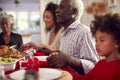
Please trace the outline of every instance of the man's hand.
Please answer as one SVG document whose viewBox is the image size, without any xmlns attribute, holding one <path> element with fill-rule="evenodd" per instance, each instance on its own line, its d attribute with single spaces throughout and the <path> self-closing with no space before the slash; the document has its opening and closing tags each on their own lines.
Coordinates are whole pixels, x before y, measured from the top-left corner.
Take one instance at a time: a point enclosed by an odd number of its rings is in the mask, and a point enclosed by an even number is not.
<svg viewBox="0 0 120 80">
<path fill-rule="evenodd" d="M 79 61 L 81 60 L 74 57 L 59 51 L 57 52 L 55 52 L 51 53 L 49 57 L 47 57 L 47 60 L 49 64 L 53 67 L 55 67 L 60 68 L 65 66 L 66 65 L 72 68 L 77 72 L 82 75 L 84 75 L 84 72 L 81 61 Z"/>
<path fill-rule="evenodd" d="M 67 61 L 66 61 L 68 57 L 69 56 L 59 51 L 58 52 L 54 52 L 51 54 L 50 55 L 47 59 L 47 60 L 52 67 L 62 67 L 66 65 L 67 63 Z"/>
<path fill-rule="evenodd" d="M 49 55 L 53 52 L 52 51 L 46 48 L 41 48 L 43 49 L 38 49 L 38 51 L 43 52 L 46 54 L 44 55 Z"/>
<path fill-rule="evenodd" d="M 27 46 L 28 48 L 32 47 L 36 49 L 38 46 L 32 42 L 29 42 L 25 44 L 22 46 Z"/>
</svg>

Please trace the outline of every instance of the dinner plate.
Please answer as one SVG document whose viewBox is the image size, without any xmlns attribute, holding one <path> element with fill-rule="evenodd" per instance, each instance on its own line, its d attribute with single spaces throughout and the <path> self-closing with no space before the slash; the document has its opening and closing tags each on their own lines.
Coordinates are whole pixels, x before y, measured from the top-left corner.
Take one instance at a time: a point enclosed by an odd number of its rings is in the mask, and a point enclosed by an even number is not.
<svg viewBox="0 0 120 80">
<path fill-rule="evenodd" d="M 57 78 L 61 76 L 62 74 L 62 72 L 56 69 L 48 68 L 40 68 L 38 73 L 40 78 L 44 80 L 52 80 Z M 25 70 L 20 70 L 15 72 L 14 72 L 10 74 L 10 78 L 14 79 L 15 80 L 23 80 L 24 78 Z"/>
<path fill-rule="evenodd" d="M 35 56 L 33 57 L 38 58 L 39 61 L 46 61 L 46 58 L 49 56 Z"/>
</svg>

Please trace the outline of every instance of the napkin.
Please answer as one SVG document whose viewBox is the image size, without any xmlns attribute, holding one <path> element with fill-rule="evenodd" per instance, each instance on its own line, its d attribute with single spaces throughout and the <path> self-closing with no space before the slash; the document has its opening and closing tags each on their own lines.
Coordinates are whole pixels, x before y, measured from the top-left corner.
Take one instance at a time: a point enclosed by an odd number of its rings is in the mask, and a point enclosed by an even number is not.
<svg viewBox="0 0 120 80">
<path fill-rule="evenodd" d="M 22 62 L 21 65 L 22 66 L 27 68 L 25 68 L 26 70 L 33 69 L 37 71 L 38 71 L 40 67 L 51 67 L 47 61 L 40 61 L 36 58 L 32 58 L 34 59 L 28 59 L 28 61 Z"/>
<path fill-rule="evenodd" d="M 40 67 L 49 67 L 50 68 L 51 67 L 47 61 L 40 61 Z"/>
<path fill-rule="evenodd" d="M 42 56 L 46 54 L 43 52 L 37 52 L 33 54 L 35 55 L 33 56 Z"/>
<path fill-rule="evenodd" d="M 21 63 L 21 66 L 26 67 L 25 70 L 33 69 L 37 71 L 39 70 L 40 64 L 38 59 L 36 58 L 32 58 L 28 59 L 28 61 L 24 62 Z"/>
</svg>

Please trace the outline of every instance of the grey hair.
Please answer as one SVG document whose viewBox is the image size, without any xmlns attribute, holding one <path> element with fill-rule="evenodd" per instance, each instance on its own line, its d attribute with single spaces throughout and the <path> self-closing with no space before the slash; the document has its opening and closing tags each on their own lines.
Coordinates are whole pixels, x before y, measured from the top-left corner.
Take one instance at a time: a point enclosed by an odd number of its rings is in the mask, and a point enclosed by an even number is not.
<svg viewBox="0 0 120 80">
<path fill-rule="evenodd" d="M 76 16 L 75 14 L 76 18 L 75 16 L 76 19 L 80 19 L 83 14 L 84 9 L 84 5 L 82 1 L 83 0 L 70 0 L 71 6 L 72 8 L 76 8 L 78 12 Z"/>
<path fill-rule="evenodd" d="M 14 19 L 13 15 L 5 13 L 6 12 L 4 12 L 0 14 L 0 22 L 1 24 L 1 20 L 4 18 L 8 19 L 10 22 L 13 28 L 14 20 Z"/>
</svg>

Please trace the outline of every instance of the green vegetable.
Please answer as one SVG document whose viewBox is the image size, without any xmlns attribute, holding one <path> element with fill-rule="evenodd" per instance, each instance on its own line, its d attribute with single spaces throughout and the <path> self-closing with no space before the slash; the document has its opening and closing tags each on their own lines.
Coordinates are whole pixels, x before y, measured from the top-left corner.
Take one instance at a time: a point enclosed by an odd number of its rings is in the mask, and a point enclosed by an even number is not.
<svg viewBox="0 0 120 80">
<path fill-rule="evenodd" d="M 2 57 L 0 60 L 1 61 L 5 63 L 8 63 L 16 61 L 14 59 L 9 57 L 10 58 Z"/>
<path fill-rule="evenodd" d="M 26 78 L 23 80 L 35 80 L 32 78 Z"/>
</svg>

